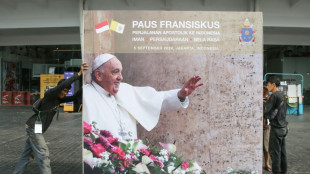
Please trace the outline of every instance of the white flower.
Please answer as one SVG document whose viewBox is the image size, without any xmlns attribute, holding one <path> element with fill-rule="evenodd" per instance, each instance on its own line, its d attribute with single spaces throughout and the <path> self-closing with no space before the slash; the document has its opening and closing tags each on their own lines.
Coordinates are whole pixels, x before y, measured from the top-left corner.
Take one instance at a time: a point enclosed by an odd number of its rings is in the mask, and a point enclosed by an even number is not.
<svg viewBox="0 0 310 174">
<path fill-rule="evenodd" d="M 176 157 L 172 156 L 171 158 L 173 161 L 176 160 Z"/>
<path fill-rule="evenodd" d="M 258 172 L 259 171 L 255 170 L 250 173 L 252 174 L 258 174 Z"/>
<path fill-rule="evenodd" d="M 95 167 L 101 167 L 102 163 L 103 165 L 105 161 L 99 158 L 93 158 L 93 163 Z"/>
<path fill-rule="evenodd" d="M 146 149 L 149 147 L 147 146 L 144 144 L 143 144 L 142 140 L 137 140 L 139 141 L 132 141 L 131 148 L 132 150 L 131 151 L 135 153 L 141 149 Z"/>
<path fill-rule="evenodd" d="M 173 172 L 171 171 L 174 170 L 175 167 L 173 166 L 168 166 L 168 173 L 169 173 Z"/>
<path fill-rule="evenodd" d="M 132 158 L 130 154 L 126 154 L 125 159 L 131 159 Z"/>
<path fill-rule="evenodd" d="M 172 174 L 185 174 L 187 172 L 185 170 L 181 169 L 179 168 L 181 167 L 177 168 L 174 172 L 173 170 Z"/>
<path fill-rule="evenodd" d="M 94 166 L 97 167 L 101 167 L 102 165 L 107 166 L 109 164 L 111 164 L 111 160 L 110 162 L 109 157 L 110 153 L 106 151 L 104 153 L 103 151 L 100 155 L 103 157 L 101 158 L 95 158 L 95 156 L 92 160 Z"/>
<path fill-rule="evenodd" d="M 171 153 L 175 153 L 176 149 L 176 146 L 173 144 L 166 144 L 159 142 L 160 145 L 170 153 L 173 154 Z"/>
<path fill-rule="evenodd" d="M 166 149 L 162 149 L 159 153 L 160 155 L 165 156 L 169 153 L 168 152 Z"/>
<path fill-rule="evenodd" d="M 165 157 L 164 155 L 164 160 L 166 161 L 170 160 L 169 159 L 167 154 Z"/>
<path fill-rule="evenodd" d="M 142 159 L 142 163 L 144 164 L 148 164 L 153 162 L 153 160 L 147 156 L 143 156 Z"/>
<path fill-rule="evenodd" d="M 197 164 L 199 163 L 193 162 L 192 162 L 189 164 L 190 166 L 189 170 L 193 173 L 196 174 L 200 174 L 202 170 L 202 168 Z"/>
<path fill-rule="evenodd" d="M 191 172 L 194 174 L 201 174 L 201 171 L 196 170 Z"/>
<path fill-rule="evenodd" d="M 233 169 L 230 167 L 227 168 L 227 173 L 229 173 L 233 172 Z"/>
<path fill-rule="evenodd" d="M 163 163 L 164 163 L 165 159 L 164 158 L 160 156 L 161 157 L 157 157 L 157 159 Z"/>
<path fill-rule="evenodd" d="M 104 153 L 103 151 L 100 155 L 102 156 L 102 159 L 107 160 L 109 159 L 110 153 L 106 151 Z"/>
<path fill-rule="evenodd" d="M 92 152 L 86 149 L 83 149 L 83 159 L 85 163 L 87 163 L 92 169 L 94 166 L 93 161 L 92 158 L 93 160 L 93 156 Z"/>
<path fill-rule="evenodd" d="M 140 173 L 145 173 L 150 174 L 150 173 L 146 165 L 141 163 L 140 163 L 136 165 L 133 169 L 135 172 Z"/>
</svg>

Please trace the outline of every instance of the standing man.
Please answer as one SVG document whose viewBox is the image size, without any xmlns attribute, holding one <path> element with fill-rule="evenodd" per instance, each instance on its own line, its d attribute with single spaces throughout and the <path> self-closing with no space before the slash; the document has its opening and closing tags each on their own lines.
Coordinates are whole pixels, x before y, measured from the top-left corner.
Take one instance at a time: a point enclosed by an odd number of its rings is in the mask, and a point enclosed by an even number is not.
<svg viewBox="0 0 310 174">
<path fill-rule="evenodd" d="M 98 128 L 108 130 L 116 137 L 123 139 L 133 139 L 137 138 L 137 129 L 136 124 L 140 123 L 143 127 L 149 131 L 153 129 L 158 122 L 160 114 L 163 111 L 174 110 L 180 108 L 186 108 L 189 102 L 187 97 L 198 87 L 202 85 L 197 83 L 202 79 L 198 76 L 194 76 L 184 85 L 182 89 L 178 89 L 158 92 L 153 87 L 138 87 L 132 86 L 126 83 L 122 83 L 122 64 L 113 54 L 101 54 L 95 58 L 92 68 L 92 80 L 91 84 L 88 84 L 83 87 L 84 98 L 83 96 L 83 120 L 89 123 L 96 122 L 98 127 Z"/>
<path fill-rule="evenodd" d="M 263 148 L 265 163 L 265 170 L 270 171 L 272 171 L 272 169 L 270 165 L 270 160 L 269 147 L 270 129 L 269 122 L 268 118 L 267 120 L 265 114 L 263 117 Z M 264 80 L 263 87 L 263 97 L 264 101 L 262 102 L 266 103 L 267 102 L 269 97 L 268 92 L 267 84 Z"/>
<path fill-rule="evenodd" d="M 288 128 L 287 127 L 288 123 L 286 120 L 286 111 L 287 107 L 286 98 L 283 93 L 278 90 L 280 83 L 280 79 L 274 76 L 267 79 L 267 85 L 268 91 L 272 93 L 268 101 L 264 105 L 264 113 L 266 116 L 266 118 L 270 120 L 270 124 L 271 128 L 270 132 L 269 149 L 270 154 L 272 162 L 272 170 L 274 174 L 287 174 L 287 166 L 286 147 L 286 143 L 285 138 L 288 132 Z"/>
<path fill-rule="evenodd" d="M 75 100 L 78 97 L 83 93 L 81 88 L 75 95 L 70 97 L 65 97 L 71 88 L 71 84 L 76 80 L 82 75 L 84 70 L 87 70 L 87 66 L 86 63 L 83 63 L 79 72 L 70 78 L 65 80 L 63 79 L 59 81 L 57 86 L 49 90 L 44 94 L 44 98 L 38 104 L 37 108 L 34 108 L 35 114 L 31 116 L 28 120 L 25 125 L 28 138 L 27 139 L 25 145 L 24 150 L 14 170 L 13 174 L 21 174 L 25 173 L 30 158 L 33 152 L 35 155 L 41 174 L 51 174 L 51 171 L 49 155 L 49 151 L 44 138 L 43 134 L 48 128 L 53 120 L 53 118 L 58 111 L 59 104 Z"/>
</svg>

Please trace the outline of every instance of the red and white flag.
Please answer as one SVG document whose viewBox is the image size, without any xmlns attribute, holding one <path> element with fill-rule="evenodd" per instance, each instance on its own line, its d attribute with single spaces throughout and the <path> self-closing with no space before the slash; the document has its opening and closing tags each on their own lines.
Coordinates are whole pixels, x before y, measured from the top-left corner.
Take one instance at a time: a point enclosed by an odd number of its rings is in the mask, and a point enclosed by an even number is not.
<svg viewBox="0 0 310 174">
<path fill-rule="evenodd" d="M 105 21 L 101 23 L 95 25 L 96 33 L 101 33 L 107 30 L 109 30 L 109 26 L 108 21 Z"/>
</svg>

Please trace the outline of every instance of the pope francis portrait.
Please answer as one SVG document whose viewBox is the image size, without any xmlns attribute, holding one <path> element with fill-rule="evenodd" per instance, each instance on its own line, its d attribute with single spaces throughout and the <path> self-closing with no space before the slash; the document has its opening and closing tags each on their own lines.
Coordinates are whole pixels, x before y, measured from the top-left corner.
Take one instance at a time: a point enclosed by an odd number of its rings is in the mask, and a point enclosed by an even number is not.
<svg viewBox="0 0 310 174">
<path fill-rule="evenodd" d="M 122 82 L 122 63 L 113 54 L 101 54 L 95 58 L 92 67 L 91 78 L 92 80 L 90 84 L 83 85 L 83 121 L 89 123 L 96 122 L 99 129 L 109 130 L 114 136 L 123 139 L 133 139 L 137 138 L 137 123 L 141 124 L 145 129 L 149 131 L 153 129 L 159 121 L 159 117 L 161 112 L 183 108 L 187 108 L 189 101 L 188 97 L 195 89 L 204 84 L 198 83 L 202 78 L 199 76 L 193 76 L 187 81 L 181 89 L 176 89 L 165 91 L 157 91 L 151 87 L 138 87 Z"/>
</svg>

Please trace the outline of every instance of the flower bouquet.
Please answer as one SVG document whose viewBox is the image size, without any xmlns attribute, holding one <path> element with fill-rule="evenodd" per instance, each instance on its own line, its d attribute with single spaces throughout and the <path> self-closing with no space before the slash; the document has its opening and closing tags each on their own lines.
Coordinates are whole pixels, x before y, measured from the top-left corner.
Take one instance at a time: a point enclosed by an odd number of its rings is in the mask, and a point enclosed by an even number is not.
<svg viewBox="0 0 310 174">
<path fill-rule="evenodd" d="M 120 140 L 112 136 L 111 132 L 104 130 L 100 130 L 96 128 L 96 123 L 89 124 L 83 121 L 84 135 L 84 147 L 83 151 L 84 169 L 84 174 L 110 174 L 114 173 L 129 174 L 137 173 L 150 174 L 198 174 L 205 173 L 199 165 L 195 162 L 186 162 L 181 160 L 183 159 L 175 154 L 176 148 L 175 144 L 169 144 L 159 143 L 162 147 L 151 147 L 143 141 L 138 139 L 123 141 L 125 140 Z"/>
</svg>

